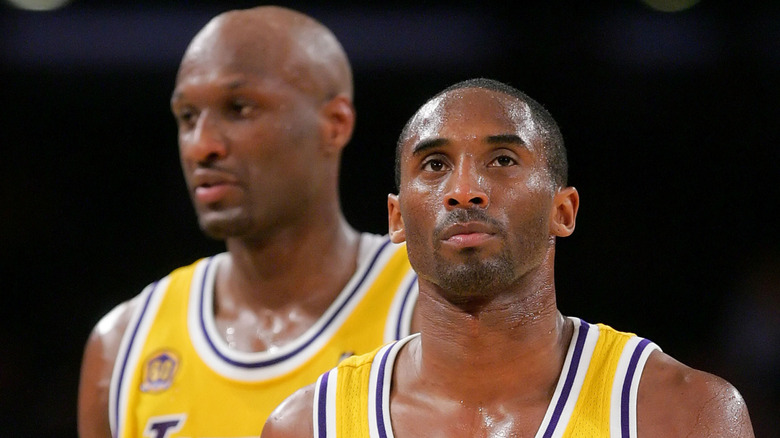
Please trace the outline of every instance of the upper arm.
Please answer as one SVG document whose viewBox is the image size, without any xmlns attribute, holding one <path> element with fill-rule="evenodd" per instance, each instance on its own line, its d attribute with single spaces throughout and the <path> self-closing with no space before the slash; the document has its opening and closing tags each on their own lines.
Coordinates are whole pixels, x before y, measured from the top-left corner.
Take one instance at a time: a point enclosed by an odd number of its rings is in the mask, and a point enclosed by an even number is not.
<svg viewBox="0 0 780 438">
<path fill-rule="evenodd" d="M 655 436 L 700 438 L 715 437 L 752 438 L 754 435 L 746 404 L 738 391 L 728 382 L 717 376 L 685 366 L 664 353 L 656 351 L 649 358 L 639 385 L 637 416 L 639 437 L 657 437 Z"/>
<path fill-rule="evenodd" d="M 261 438 L 310 438 L 314 436 L 313 427 L 313 415 L 314 385 L 310 385 L 299 390 L 290 396 L 275 409 L 266 421 Z"/>
<path fill-rule="evenodd" d="M 108 410 L 109 402 L 109 388 L 115 360 L 118 354 L 120 343 L 136 304 L 137 298 L 119 305 L 101 319 L 91 332 L 86 344 L 82 361 L 78 395 L 78 430 L 80 438 L 111 438 Z"/>
</svg>

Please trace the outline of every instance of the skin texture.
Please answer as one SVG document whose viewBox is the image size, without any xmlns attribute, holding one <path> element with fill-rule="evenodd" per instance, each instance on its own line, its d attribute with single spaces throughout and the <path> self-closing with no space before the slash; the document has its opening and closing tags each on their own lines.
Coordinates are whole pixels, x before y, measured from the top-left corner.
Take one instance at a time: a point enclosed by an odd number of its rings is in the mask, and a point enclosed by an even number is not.
<svg viewBox="0 0 780 438">
<path fill-rule="evenodd" d="M 356 268 L 359 234 L 345 221 L 339 205 L 338 178 L 341 153 L 352 135 L 355 119 L 352 98 L 352 77 L 346 54 L 327 28 L 300 13 L 277 7 L 263 7 L 241 11 L 233 11 L 217 16 L 196 35 L 183 57 L 170 104 L 179 129 L 179 146 L 182 169 L 201 227 L 208 236 L 225 241 L 230 257 L 217 274 L 215 303 L 216 323 L 229 345 L 238 350 L 256 352 L 283 345 L 298 337 L 318 319 L 346 284 Z M 119 305 L 96 325 L 87 343 L 82 366 L 78 411 L 79 435 L 83 438 L 109 437 L 108 396 L 110 378 L 119 343 L 137 304 L 135 299 Z"/>
<path fill-rule="evenodd" d="M 533 437 L 538 430 L 557 383 L 573 328 L 557 309 L 554 280 L 555 239 L 573 233 L 580 199 L 574 187 L 556 187 L 548 176 L 540 133 L 524 102 L 498 91 L 469 87 L 446 92 L 419 109 L 406 136 L 401 139 L 400 191 L 388 199 L 390 235 L 395 242 L 406 241 L 410 260 L 419 275 L 420 292 L 417 314 L 421 336 L 409 342 L 400 352 L 394 368 L 390 402 L 391 421 L 395 437 Z M 688 367 L 657 350 L 649 358 L 639 386 L 638 433 L 640 437 L 753 437 L 747 407 L 738 392 L 727 381 Z M 311 436 L 313 390 L 310 386 L 293 395 L 270 417 L 263 432 L 263 438 Z M 495 273 L 489 278 L 481 278 L 478 271 L 488 269 Z"/>
</svg>

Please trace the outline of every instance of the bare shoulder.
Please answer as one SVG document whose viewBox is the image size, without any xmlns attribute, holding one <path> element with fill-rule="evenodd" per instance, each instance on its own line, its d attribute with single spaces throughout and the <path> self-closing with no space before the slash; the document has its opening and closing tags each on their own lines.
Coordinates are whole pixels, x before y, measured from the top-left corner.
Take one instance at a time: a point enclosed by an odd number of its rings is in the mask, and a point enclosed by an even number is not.
<svg viewBox="0 0 780 438">
<path fill-rule="evenodd" d="M 108 402 L 110 383 L 114 363 L 118 354 L 123 335 L 140 300 L 140 295 L 117 306 L 100 320 L 93 329 L 86 343 L 81 368 L 78 398 L 78 421 L 79 437 L 84 438 L 110 437 L 108 414 Z"/>
<path fill-rule="evenodd" d="M 691 368 L 679 362 L 663 352 L 654 351 L 649 358 L 639 384 L 637 421 L 639 437 L 721 437 L 750 438 L 754 436 L 746 404 L 737 389 L 724 379 L 709 373 Z"/>
<path fill-rule="evenodd" d="M 308 438 L 313 436 L 313 413 L 314 385 L 312 384 L 297 391 L 289 397 L 277 407 L 266 421 L 261 437 L 264 438 L 276 438 L 280 437 L 291 438 Z"/>
<path fill-rule="evenodd" d="M 118 353 L 119 346 L 132 316 L 135 310 L 138 306 L 142 297 L 140 295 L 118 305 L 108 313 L 102 317 L 93 329 L 89 337 L 85 351 L 85 355 L 90 352 L 95 353 L 99 353 L 100 357 L 113 363 Z"/>
</svg>

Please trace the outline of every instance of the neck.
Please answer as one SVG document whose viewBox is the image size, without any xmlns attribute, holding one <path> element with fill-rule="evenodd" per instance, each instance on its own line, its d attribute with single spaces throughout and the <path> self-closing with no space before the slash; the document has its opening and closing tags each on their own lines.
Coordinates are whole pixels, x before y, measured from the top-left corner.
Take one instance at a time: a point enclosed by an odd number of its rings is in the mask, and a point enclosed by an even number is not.
<svg viewBox="0 0 780 438">
<path fill-rule="evenodd" d="M 217 298 L 227 296 L 251 308 L 257 306 L 268 309 L 280 308 L 309 303 L 318 309 L 327 307 L 348 281 L 356 269 L 359 233 L 349 226 L 343 216 L 339 215 L 330 222 L 320 217 L 307 226 L 289 227 L 261 240 L 228 239 L 226 243 L 230 258 L 218 275 L 217 284 Z"/>
<path fill-rule="evenodd" d="M 552 394 L 562 367 L 572 332 L 571 327 L 557 309 L 552 275 L 545 275 L 543 281 L 528 281 L 519 287 L 487 300 L 483 298 L 479 306 L 455 304 L 445 299 L 433 284 L 420 279 L 420 294 L 417 305 L 418 321 L 422 335 L 418 350 L 411 349 L 413 365 L 428 390 L 450 399 L 478 405 L 522 394 L 531 398 L 547 399 Z M 485 372 L 491 375 L 491 384 L 485 385 Z"/>
</svg>

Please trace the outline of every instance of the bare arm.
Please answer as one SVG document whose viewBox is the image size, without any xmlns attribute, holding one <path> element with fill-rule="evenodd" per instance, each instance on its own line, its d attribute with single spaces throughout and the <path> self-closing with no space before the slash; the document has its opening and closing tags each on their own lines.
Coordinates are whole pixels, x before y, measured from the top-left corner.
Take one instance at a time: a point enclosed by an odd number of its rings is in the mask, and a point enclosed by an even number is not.
<svg viewBox="0 0 780 438">
<path fill-rule="evenodd" d="M 294 393 L 275 409 L 267 420 L 262 433 L 261 438 L 311 438 L 313 435 L 313 413 L 314 385 L 310 385 Z"/>
<path fill-rule="evenodd" d="M 121 340 L 137 302 L 137 298 L 119 305 L 101 319 L 92 331 L 86 345 L 83 357 L 79 387 L 78 402 L 78 430 L 80 438 L 112 438 L 109 423 L 108 402 L 111 377 L 115 360 L 117 356 Z"/>
<path fill-rule="evenodd" d="M 723 437 L 734 438 L 753 438 L 754 434 L 746 405 L 741 395 L 731 384 L 717 376 L 685 366 L 664 353 L 656 351 L 650 357 L 639 385 L 638 402 L 638 437 L 674 437 L 697 438 Z"/>
</svg>

